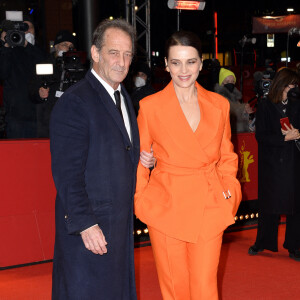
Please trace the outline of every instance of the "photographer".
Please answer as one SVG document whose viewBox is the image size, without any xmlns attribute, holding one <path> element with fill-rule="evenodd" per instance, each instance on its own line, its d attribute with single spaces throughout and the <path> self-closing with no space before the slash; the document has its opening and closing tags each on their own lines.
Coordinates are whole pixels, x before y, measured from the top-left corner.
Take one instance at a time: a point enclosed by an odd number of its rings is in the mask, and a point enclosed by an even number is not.
<svg viewBox="0 0 300 300">
<path fill-rule="evenodd" d="M 56 102 L 66 89 L 79 80 L 84 76 L 86 69 L 80 62 L 76 51 L 73 51 L 75 43 L 75 38 L 68 30 L 62 30 L 57 33 L 54 44 L 55 52 L 51 53 L 49 59 L 45 62 L 48 63 L 53 64 L 53 75 L 45 77 L 43 76 L 37 76 L 34 94 L 35 99 L 37 103 L 37 136 L 43 138 L 49 137 L 49 123 L 51 112 Z M 69 57 L 68 54 L 72 54 Z"/>
<path fill-rule="evenodd" d="M 35 29 L 31 18 L 25 16 L 22 22 L 15 22 L 4 20 L 1 25 L 0 69 L 0 80 L 3 80 L 3 99 L 5 111 L 6 133 L 6 138 L 32 138 L 36 137 L 36 108 L 29 95 L 29 84 L 34 74 L 36 63 L 42 61 L 44 57 L 43 53 L 35 44 Z M 21 39 L 17 44 L 13 44 L 13 38 L 6 34 L 13 30 L 16 37 Z M 16 30 L 16 26 L 20 24 L 24 24 L 24 32 Z"/>
<path fill-rule="evenodd" d="M 258 230 L 255 244 L 249 248 L 248 253 L 253 256 L 266 249 L 274 252 L 278 252 L 278 228 L 280 216 L 282 214 L 286 215 L 286 230 L 285 239 L 283 247 L 289 251 L 289 257 L 300 262 L 300 199 L 298 189 L 298 184 L 300 181 L 300 146 L 297 147 L 296 141 L 300 139 L 299 129 L 300 127 L 300 100 L 298 84 L 299 84 L 299 75 L 293 70 L 285 68 L 277 72 L 271 84 L 269 93 L 266 97 L 259 100 L 256 115 L 256 137 L 258 144 L 258 193 L 259 207 Z"/>
</svg>

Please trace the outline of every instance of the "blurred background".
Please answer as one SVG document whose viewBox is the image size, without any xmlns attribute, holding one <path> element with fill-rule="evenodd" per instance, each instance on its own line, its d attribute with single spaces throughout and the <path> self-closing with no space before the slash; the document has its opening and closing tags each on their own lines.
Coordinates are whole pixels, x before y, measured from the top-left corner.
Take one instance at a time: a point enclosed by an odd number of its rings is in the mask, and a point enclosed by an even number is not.
<svg viewBox="0 0 300 300">
<path fill-rule="evenodd" d="M 243 37 L 256 38 L 255 45 L 248 41 L 243 47 L 243 63 L 260 66 L 265 64 L 265 60 L 269 59 L 277 63 L 286 58 L 287 38 L 287 32 L 253 33 L 253 17 L 273 17 L 295 15 L 300 14 L 300 5 L 298 0 L 274 1 L 269 0 L 261 1 L 257 0 L 249 1 L 229 1 L 211 0 L 205 1 L 205 6 L 203 10 L 185 10 L 169 9 L 167 0 L 154 1 L 148 0 L 113 0 L 107 1 L 91 0 L 0 0 L 0 20 L 5 19 L 5 10 L 20 10 L 31 15 L 36 23 L 38 31 L 37 36 L 40 45 L 45 49 L 50 47 L 56 33 L 61 29 L 68 29 L 76 34 L 78 48 L 88 51 L 88 45 L 87 36 L 102 19 L 121 17 L 135 23 L 140 37 L 138 42 L 139 48 L 138 56 L 145 56 L 147 61 L 151 61 L 152 66 L 162 63 L 164 55 L 164 42 L 178 28 L 195 32 L 199 35 L 203 43 L 204 58 L 217 57 L 222 65 L 240 65 L 242 42 Z M 299 40 L 299 35 L 291 35 L 289 43 L 289 56 L 291 61 L 299 60 L 299 48 L 297 44 Z M 273 46 L 267 46 L 267 39 L 273 40 Z M 293 23 L 291 27 L 297 27 L 297 23 Z M 217 38 L 217 55 L 216 52 L 216 36 Z"/>
</svg>

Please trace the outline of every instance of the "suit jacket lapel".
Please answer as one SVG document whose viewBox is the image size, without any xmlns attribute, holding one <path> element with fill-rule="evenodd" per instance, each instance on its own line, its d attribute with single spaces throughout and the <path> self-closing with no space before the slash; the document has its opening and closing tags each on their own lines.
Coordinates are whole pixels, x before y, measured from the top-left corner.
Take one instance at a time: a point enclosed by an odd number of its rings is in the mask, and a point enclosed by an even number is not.
<svg viewBox="0 0 300 300">
<path fill-rule="evenodd" d="M 178 100 L 173 86 L 173 82 L 171 81 L 161 94 L 162 99 L 161 111 L 160 109 L 162 123 L 167 129 L 171 137 L 173 137 L 174 141 L 178 141 L 178 146 L 189 156 L 195 161 L 206 162 L 209 160 L 204 150 L 205 146 L 209 143 L 212 142 L 218 130 L 221 111 L 209 102 L 208 96 L 200 85 L 196 83 L 199 105 L 200 103 L 201 119 L 196 132 L 193 132 L 185 117 Z"/>
<path fill-rule="evenodd" d="M 114 120 L 116 124 L 119 128 L 129 146 L 131 143 L 127 131 L 125 127 L 124 122 L 120 114 L 110 96 L 106 90 L 102 85 L 95 77 L 91 72 L 92 71 L 89 71 L 86 76 L 87 76 L 87 79 L 95 90 L 96 90 L 99 96 L 99 98 L 111 116 Z"/>
<path fill-rule="evenodd" d="M 221 128 L 219 128 L 220 124 L 221 116 L 222 113 L 220 109 L 213 105 L 210 94 L 203 88 L 198 84 L 197 85 L 198 100 L 199 104 L 201 113 L 201 120 L 198 128 L 196 134 L 198 137 L 198 141 L 201 145 L 203 149 L 214 141 L 215 137 L 219 130 L 224 130 Z"/>
</svg>

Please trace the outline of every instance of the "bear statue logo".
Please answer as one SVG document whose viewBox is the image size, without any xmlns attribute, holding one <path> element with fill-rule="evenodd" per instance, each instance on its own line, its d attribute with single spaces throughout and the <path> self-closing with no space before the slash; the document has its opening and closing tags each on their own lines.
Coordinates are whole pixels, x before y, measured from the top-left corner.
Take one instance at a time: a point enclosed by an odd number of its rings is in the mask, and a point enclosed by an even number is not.
<svg viewBox="0 0 300 300">
<path fill-rule="evenodd" d="M 250 152 L 244 149 L 246 148 L 245 141 L 243 141 L 243 145 L 241 147 L 240 152 L 239 150 L 240 156 L 239 168 L 238 173 L 238 179 L 241 183 L 244 182 L 251 182 L 248 170 L 249 165 L 254 162 L 253 155 L 250 155 Z"/>
</svg>

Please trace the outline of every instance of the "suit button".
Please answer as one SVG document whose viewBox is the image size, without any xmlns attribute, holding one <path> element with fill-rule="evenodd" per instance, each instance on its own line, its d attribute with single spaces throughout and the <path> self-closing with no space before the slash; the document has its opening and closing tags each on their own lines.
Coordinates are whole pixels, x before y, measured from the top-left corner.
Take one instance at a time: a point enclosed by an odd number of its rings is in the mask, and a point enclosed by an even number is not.
<svg viewBox="0 0 300 300">
<path fill-rule="evenodd" d="M 68 215 L 63 216 L 65 217 L 66 220 L 68 217 Z"/>
<path fill-rule="evenodd" d="M 126 146 L 126 150 L 129 151 L 131 150 L 131 147 L 130 146 Z"/>
</svg>

